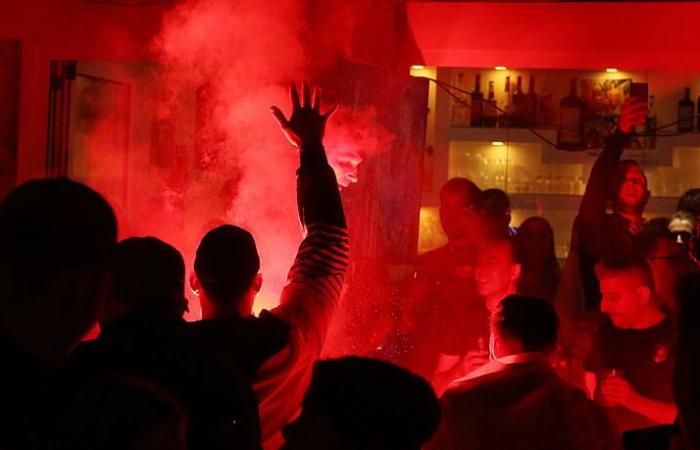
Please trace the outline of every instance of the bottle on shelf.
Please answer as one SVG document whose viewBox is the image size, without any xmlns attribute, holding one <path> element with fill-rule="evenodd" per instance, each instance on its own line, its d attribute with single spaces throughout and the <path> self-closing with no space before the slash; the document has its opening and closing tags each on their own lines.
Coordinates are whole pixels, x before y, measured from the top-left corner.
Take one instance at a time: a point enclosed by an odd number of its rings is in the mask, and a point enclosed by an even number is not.
<svg viewBox="0 0 700 450">
<path fill-rule="evenodd" d="M 455 93 L 455 98 L 451 98 L 451 127 L 465 127 L 469 126 L 468 115 L 468 108 L 466 102 L 466 94 L 463 93 L 466 89 L 466 86 L 464 78 L 464 73 L 461 72 L 457 74 L 455 82 L 455 87 L 461 90 Z"/>
<path fill-rule="evenodd" d="M 557 144 L 559 148 L 567 150 L 574 150 L 584 148 L 585 139 L 583 125 L 586 106 L 585 102 L 577 95 L 577 88 L 578 82 L 577 78 L 572 78 L 570 90 L 570 94 L 560 100 L 560 106 L 559 110 L 560 120 L 557 138 Z"/>
<path fill-rule="evenodd" d="M 494 81 L 489 81 L 488 95 L 487 99 L 484 103 L 483 118 L 483 127 L 495 127 L 497 123 L 498 118 L 497 103 L 495 98 L 494 85 Z"/>
<path fill-rule="evenodd" d="M 655 96 L 650 94 L 648 102 L 648 114 L 645 122 L 646 140 L 646 149 L 656 149 L 656 129 L 658 125 L 657 116 L 655 108 Z"/>
<path fill-rule="evenodd" d="M 538 97 L 537 122 L 536 120 L 538 126 L 551 126 L 553 121 L 553 95 L 549 88 L 548 78 L 545 78 L 544 86 Z"/>
<path fill-rule="evenodd" d="M 499 122 L 500 127 L 511 127 L 511 120 L 513 111 L 512 106 L 512 92 L 511 87 L 510 76 L 506 76 L 505 79 L 504 101 L 505 103 L 503 109 L 505 113 L 500 115 Z"/>
<path fill-rule="evenodd" d="M 530 75 L 528 95 L 527 93 L 526 98 L 526 111 L 524 123 L 524 126 L 531 128 L 535 128 L 537 124 L 538 108 L 538 96 L 535 90 L 535 75 Z"/>
<path fill-rule="evenodd" d="M 481 76 L 480 74 L 476 74 L 475 79 L 475 83 L 474 90 L 471 94 L 471 110 L 470 126 L 474 127 L 478 127 L 482 126 L 483 118 L 484 101 L 480 86 Z"/>
<path fill-rule="evenodd" d="M 513 94 L 513 114 L 511 118 L 511 126 L 516 127 L 525 127 L 527 110 L 527 98 L 522 89 L 522 76 L 518 76 L 515 90 Z"/>
<path fill-rule="evenodd" d="M 690 96 L 690 87 L 685 87 L 684 96 L 678 103 L 678 132 L 693 132 L 695 105 Z"/>
</svg>

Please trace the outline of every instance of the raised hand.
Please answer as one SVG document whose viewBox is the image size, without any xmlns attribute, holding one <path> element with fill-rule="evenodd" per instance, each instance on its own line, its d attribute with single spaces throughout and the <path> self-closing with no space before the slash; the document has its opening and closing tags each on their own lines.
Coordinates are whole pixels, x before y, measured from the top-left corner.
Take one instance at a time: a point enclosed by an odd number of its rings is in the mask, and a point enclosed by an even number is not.
<svg viewBox="0 0 700 450">
<path fill-rule="evenodd" d="M 646 102 L 636 97 L 630 97 L 623 103 L 618 121 L 618 128 L 624 133 L 630 133 L 635 125 L 644 125 L 645 123 L 648 112 L 648 106 Z"/>
<path fill-rule="evenodd" d="M 323 139 L 326 122 L 336 109 L 337 105 L 332 107 L 321 115 L 320 108 L 321 98 L 320 89 L 314 88 L 312 94 L 307 83 L 305 81 L 302 85 L 302 96 L 301 100 L 296 86 L 293 82 L 289 87 L 292 110 L 291 115 L 288 120 L 278 106 L 271 106 L 271 112 L 279 123 L 282 130 L 289 141 L 292 145 L 298 148 L 311 145 L 320 145 Z"/>
</svg>

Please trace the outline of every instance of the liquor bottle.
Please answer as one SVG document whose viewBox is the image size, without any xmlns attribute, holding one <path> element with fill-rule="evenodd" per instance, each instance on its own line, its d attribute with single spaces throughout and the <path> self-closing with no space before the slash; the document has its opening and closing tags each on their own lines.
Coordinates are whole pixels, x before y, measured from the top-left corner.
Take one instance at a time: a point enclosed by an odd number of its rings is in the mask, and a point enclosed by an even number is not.
<svg viewBox="0 0 700 450">
<path fill-rule="evenodd" d="M 456 98 L 452 98 L 451 109 L 451 127 L 466 127 L 469 125 L 468 118 L 468 110 L 466 100 L 466 94 L 464 94 L 466 86 L 464 79 L 464 74 L 460 72 L 457 75 L 455 87 L 459 89 L 455 94 Z"/>
<path fill-rule="evenodd" d="M 500 115 L 499 123 L 500 127 L 510 127 L 511 123 L 512 113 L 512 93 L 511 89 L 510 76 L 505 76 L 505 88 L 504 92 L 505 102 L 503 110 L 504 110 L 504 113 Z"/>
<path fill-rule="evenodd" d="M 475 80 L 475 85 L 474 90 L 471 94 L 471 116 L 470 125 L 473 127 L 478 127 L 482 126 L 483 118 L 484 101 L 480 86 L 481 75 L 476 73 Z"/>
<path fill-rule="evenodd" d="M 529 82 L 529 89 L 528 93 L 526 97 L 526 105 L 525 126 L 531 128 L 535 127 L 537 123 L 538 97 L 535 91 L 535 76 L 531 74 Z"/>
<path fill-rule="evenodd" d="M 488 95 L 487 99 L 484 104 L 483 119 L 483 125 L 486 127 L 496 127 L 498 117 L 497 104 L 495 97 L 494 86 L 494 82 L 489 80 L 489 86 Z"/>
<path fill-rule="evenodd" d="M 578 82 L 577 78 L 572 78 L 570 90 L 570 94 L 560 100 L 560 127 L 558 131 L 557 142 L 559 148 L 569 150 L 575 150 L 584 148 L 585 139 L 583 126 L 584 120 L 584 115 L 586 106 L 584 101 L 577 95 L 577 86 Z"/>
<path fill-rule="evenodd" d="M 685 88 L 684 96 L 678 103 L 678 132 L 693 132 L 695 105 L 690 96 L 690 87 Z"/>
<path fill-rule="evenodd" d="M 654 103 L 655 103 L 655 96 L 650 94 L 648 102 L 648 114 L 645 122 L 646 141 L 646 149 L 656 149 L 656 129 L 658 125 L 657 116 Z"/>
<path fill-rule="evenodd" d="M 518 76 L 515 91 L 513 94 L 513 113 L 511 121 L 511 126 L 516 127 L 520 127 L 525 126 L 527 109 L 527 98 L 522 89 L 522 76 Z"/>
<path fill-rule="evenodd" d="M 537 122 L 537 126 L 551 126 L 553 119 L 553 97 L 552 93 L 549 89 L 549 84 L 547 78 L 545 78 L 544 86 L 538 97 Z"/>
</svg>

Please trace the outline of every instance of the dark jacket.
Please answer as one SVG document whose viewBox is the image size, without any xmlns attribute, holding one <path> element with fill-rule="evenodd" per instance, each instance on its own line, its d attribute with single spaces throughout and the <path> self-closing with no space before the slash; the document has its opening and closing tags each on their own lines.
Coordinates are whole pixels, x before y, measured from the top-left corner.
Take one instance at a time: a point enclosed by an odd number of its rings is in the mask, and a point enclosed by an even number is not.
<svg viewBox="0 0 700 450">
<path fill-rule="evenodd" d="M 536 362 L 528 362 L 510 365 L 499 371 L 468 380 L 455 382 L 442 397 L 443 421 L 435 437 L 428 446 L 428 450 L 502 450 L 561 450 L 598 450 L 618 448 L 617 439 L 603 410 L 585 396 L 583 392 L 566 384 L 545 364 Z"/>
</svg>

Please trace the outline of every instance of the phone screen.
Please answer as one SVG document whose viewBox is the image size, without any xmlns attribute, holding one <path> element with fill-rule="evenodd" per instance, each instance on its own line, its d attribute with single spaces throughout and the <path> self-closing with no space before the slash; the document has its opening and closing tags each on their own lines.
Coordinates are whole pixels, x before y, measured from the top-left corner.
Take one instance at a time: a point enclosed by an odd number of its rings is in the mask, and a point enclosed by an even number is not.
<svg viewBox="0 0 700 450">
<path fill-rule="evenodd" d="M 638 83 L 632 82 L 630 86 L 630 97 L 634 97 L 639 98 L 642 102 L 647 103 L 648 101 L 648 83 Z"/>
</svg>

